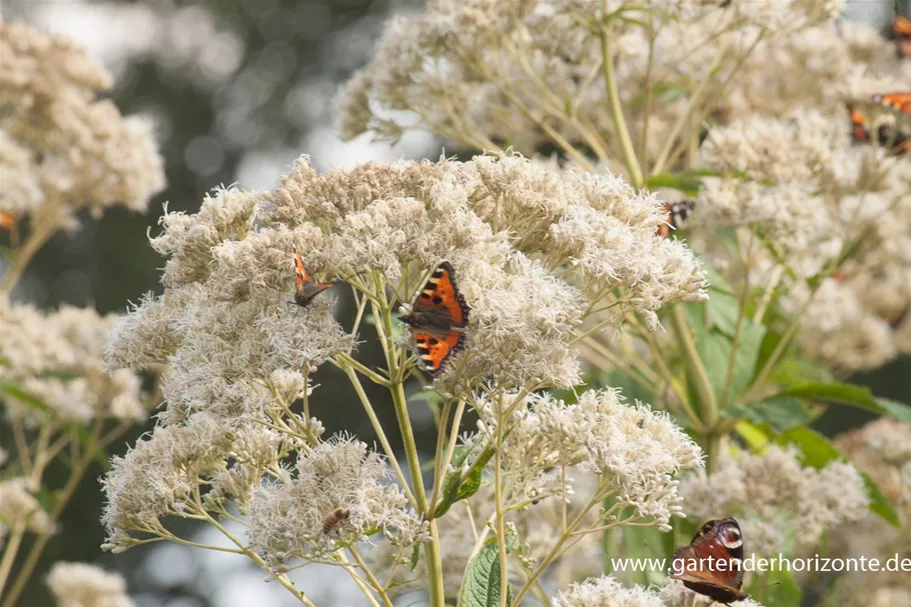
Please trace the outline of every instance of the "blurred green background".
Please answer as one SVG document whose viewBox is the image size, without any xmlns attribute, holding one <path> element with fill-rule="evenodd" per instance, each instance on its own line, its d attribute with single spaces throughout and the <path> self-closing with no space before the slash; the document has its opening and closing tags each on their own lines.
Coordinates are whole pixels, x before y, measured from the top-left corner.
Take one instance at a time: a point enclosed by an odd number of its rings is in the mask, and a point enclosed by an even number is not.
<svg viewBox="0 0 911 607">
<path fill-rule="evenodd" d="M 5 0 L 0 7 L 1 18 L 71 35 L 102 59 L 115 76 L 116 88 L 110 93 L 124 114 L 142 113 L 155 119 L 169 187 L 154 199 L 146 216 L 115 208 L 96 221 L 86 215 L 78 232 L 58 234 L 36 257 L 15 296 L 49 309 L 64 303 L 95 307 L 102 312 L 122 312 L 144 292 L 162 290 L 158 282 L 162 261 L 147 244 L 146 231 L 155 233 L 165 200 L 170 210 L 194 213 L 206 192 L 217 185 L 237 183 L 244 188 L 274 187 L 278 177 L 301 153 L 311 154 L 318 169 L 351 166 L 359 161 L 440 155 L 441 144 L 426 134 L 408 135 L 395 149 L 362 139 L 346 144 L 338 140 L 334 126 L 334 100 L 339 85 L 368 59 L 389 16 L 420 10 L 421 0 L 148 0 L 144 1 Z M 141 547 L 116 557 L 100 552 L 102 497 L 95 479 L 103 473 L 100 467 L 90 472 L 63 517 L 58 536 L 49 545 L 40 568 L 19 604 L 25 607 L 51 604 L 42 576 L 56 560 L 96 562 L 126 575 L 131 593 L 142 606 L 186 607 L 296 604 L 275 584 L 262 584 L 262 573 L 236 557 L 200 553 L 180 546 Z M 320 376 L 324 400 L 314 409 L 331 432 L 344 428 L 372 443 L 374 435 L 343 378 L 328 371 Z M 911 392 L 911 359 L 903 358 L 877 371 L 855 378 L 883 396 L 906 400 Z M 308 589 L 320 578 L 320 589 L 310 595 L 320 605 L 359 605 L 363 600 L 333 572 L 304 573 L 301 578 Z M 892 0 L 847 1 L 848 15 L 884 27 L 894 11 Z M 829 435 L 867 420 L 854 410 L 834 408 L 817 423 Z M 413 412 L 422 443 L 428 446 L 433 426 L 428 409 L 418 402 Z M 114 451 L 121 452 L 151 425 L 135 429 Z M 380 356 L 369 348 L 376 340 L 365 339 L 361 357 Z M 50 470 L 49 485 L 59 485 L 62 470 Z M 388 414 L 383 424 L 395 424 L 391 407 L 377 407 Z M 350 307 L 343 293 L 339 295 L 342 315 Z M 381 404 L 387 395 L 378 390 L 370 395 Z"/>
</svg>

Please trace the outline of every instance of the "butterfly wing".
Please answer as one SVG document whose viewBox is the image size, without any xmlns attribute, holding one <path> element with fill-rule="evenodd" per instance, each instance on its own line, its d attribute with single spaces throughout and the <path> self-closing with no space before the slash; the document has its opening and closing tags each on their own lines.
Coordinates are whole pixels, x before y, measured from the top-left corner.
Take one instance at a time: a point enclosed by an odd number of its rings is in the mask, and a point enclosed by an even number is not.
<svg viewBox="0 0 911 607">
<path fill-rule="evenodd" d="M 447 358 L 461 349 L 465 338 L 464 334 L 458 331 L 450 331 L 442 340 L 431 334 L 415 331 L 414 338 L 419 359 L 424 368 L 432 375 L 439 372 Z"/>
<path fill-rule="evenodd" d="M 674 570 L 669 577 L 683 581 L 689 589 L 721 602 L 745 599 L 747 595 L 740 590 L 743 578 L 743 546 L 739 524 L 732 518 L 727 519 L 710 521 L 700 529 L 690 544 L 675 551 L 674 556 Z"/>
<path fill-rule="evenodd" d="M 695 201 L 690 199 L 686 199 L 671 203 L 665 203 L 663 206 L 663 217 L 664 223 L 660 224 L 656 230 L 655 235 L 662 237 L 668 237 L 673 229 L 678 229 L 689 217 L 695 207 Z"/>
<path fill-rule="evenodd" d="M 412 307 L 412 317 L 416 320 L 415 325 L 419 328 L 449 329 L 453 327 L 460 328 L 467 327 L 470 309 L 456 286 L 455 277 L 455 270 L 449 262 L 443 262 L 435 269 L 415 300 Z"/>
<path fill-rule="evenodd" d="M 424 368 L 432 374 L 439 372 L 447 358 L 462 347 L 465 337 L 460 330 L 468 325 L 470 309 L 458 289 L 455 280 L 455 269 L 447 262 L 443 262 L 434 271 L 414 301 L 411 313 L 403 316 L 402 321 L 410 325 L 416 345 L 418 356 Z"/>
<path fill-rule="evenodd" d="M 873 99 L 874 103 L 880 104 L 886 107 L 909 114 L 911 114 L 911 92 L 894 92 L 890 93 L 886 93 L 873 95 Z"/>
<path fill-rule="evenodd" d="M 316 282 L 306 268 L 300 255 L 295 246 L 294 253 L 294 259 L 296 275 L 296 284 L 295 303 L 303 307 L 308 306 L 313 299 L 320 293 L 333 286 L 334 282 L 322 283 Z"/>
<path fill-rule="evenodd" d="M 857 142 L 862 143 L 866 143 L 870 141 L 870 135 L 866 116 L 858 108 L 850 108 L 850 115 L 852 131 L 852 138 Z"/>
</svg>

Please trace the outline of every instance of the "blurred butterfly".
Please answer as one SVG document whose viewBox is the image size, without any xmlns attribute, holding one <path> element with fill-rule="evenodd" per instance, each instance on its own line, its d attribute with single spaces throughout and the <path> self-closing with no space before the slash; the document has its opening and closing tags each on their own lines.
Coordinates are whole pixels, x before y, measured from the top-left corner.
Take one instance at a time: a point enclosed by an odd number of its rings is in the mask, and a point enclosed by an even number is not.
<svg viewBox="0 0 911 607">
<path fill-rule="evenodd" d="M 896 15 L 892 23 L 892 28 L 889 36 L 896 41 L 896 52 L 900 58 L 904 58 L 911 57 L 911 19 L 901 15 Z"/>
<path fill-rule="evenodd" d="M 748 598 L 747 594 L 741 591 L 743 576 L 743 546 L 742 533 L 738 523 L 733 517 L 719 520 L 711 520 L 704 524 L 689 545 L 679 548 L 674 551 L 671 578 L 682 581 L 687 588 L 721 603 L 728 604 L 732 601 L 738 601 Z"/>
<path fill-rule="evenodd" d="M 4 212 L 0 212 L 0 228 L 4 229 L 9 230 L 16 224 L 16 218 L 12 214 Z"/>
<path fill-rule="evenodd" d="M 911 153 L 911 136 L 907 135 L 893 125 L 881 124 L 875 132 L 875 144 L 887 148 L 889 154 L 895 156 L 903 156 Z M 874 141 L 866 115 L 861 110 L 849 105 L 852 139 L 858 143 L 873 143 Z"/>
<path fill-rule="evenodd" d="M 911 114 L 911 92 L 894 92 L 890 93 L 876 94 L 872 96 L 873 102 L 888 108 L 903 112 L 907 114 Z"/>
<path fill-rule="evenodd" d="M 306 268 L 295 246 L 294 251 L 294 259 L 296 274 L 296 291 L 293 303 L 302 307 L 307 307 L 317 295 L 318 295 L 341 281 L 335 280 L 328 282 L 316 282 Z"/>
<path fill-rule="evenodd" d="M 670 237 L 671 231 L 677 229 L 688 219 L 696 205 L 695 201 L 690 199 L 684 199 L 679 201 L 671 203 L 664 203 L 663 208 L 663 223 L 656 228 L 655 235 L 662 237 Z"/>
<path fill-rule="evenodd" d="M 432 375 L 439 372 L 448 358 L 463 347 L 465 336 L 462 331 L 468 324 L 470 309 L 463 296 L 459 293 L 455 280 L 455 270 L 449 262 L 443 262 L 438 266 L 413 302 L 411 312 L 401 317 L 402 322 L 410 326 L 415 343 L 418 357 L 425 370 Z"/>
</svg>

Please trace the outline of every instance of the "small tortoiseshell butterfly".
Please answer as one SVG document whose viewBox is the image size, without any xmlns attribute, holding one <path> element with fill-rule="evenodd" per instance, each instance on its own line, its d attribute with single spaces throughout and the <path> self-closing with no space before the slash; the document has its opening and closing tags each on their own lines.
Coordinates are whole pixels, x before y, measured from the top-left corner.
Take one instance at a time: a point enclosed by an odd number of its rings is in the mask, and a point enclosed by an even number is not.
<svg viewBox="0 0 911 607">
<path fill-rule="evenodd" d="M 461 349 L 466 338 L 461 329 L 467 327 L 470 309 L 456 286 L 454 269 L 449 262 L 443 262 L 435 270 L 414 301 L 411 312 L 401 317 L 402 322 L 411 328 L 419 359 L 426 370 L 432 375 L 438 373 L 449 356 Z"/>
<path fill-rule="evenodd" d="M 719 520 L 711 520 L 704 524 L 689 545 L 679 548 L 674 552 L 671 578 L 682 581 L 687 588 L 721 603 L 726 604 L 748 598 L 747 594 L 741 591 L 743 576 L 743 543 L 741 530 L 737 521 L 733 517 Z M 716 565 L 720 561 L 724 561 L 723 565 Z"/>
<path fill-rule="evenodd" d="M 294 251 L 294 260 L 296 272 L 296 291 L 293 303 L 302 307 L 307 307 L 316 296 L 339 282 L 336 280 L 328 282 L 316 282 L 306 268 L 295 246 Z"/>
<path fill-rule="evenodd" d="M 894 19 L 892 25 L 891 36 L 896 42 L 896 52 L 900 58 L 904 58 L 911 57 L 911 19 L 905 16 L 897 15 Z"/>
<path fill-rule="evenodd" d="M 895 156 L 903 156 L 911 153 L 911 136 L 907 135 L 893 126 L 882 124 L 876 131 L 875 143 L 880 146 L 888 148 L 888 154 Z M 861 110 L 849 105 L 852 134 L 853 140 L 858 143 L 873 143 L 873 136 L 870 131 L 869 123 L 866 116 Z"/>
<path fill-rule="evenodd" d="M 890 93 L 876 94 L 872 96 L 873 102 L 884 106 L 891 109 L 903 112 L 907 114 L 911 114 L 911 92 L 894 92 Z"/>
<path fill-rule="evenodd" d="M 669 237 L 672 231 L 679 228 L 684 221 L 690 216 L 696 204 L 694 200 L 688 199 L 684 199 L 679 201 L 671 203 L 664 203 L 663 208 L 664 222 L 656 228 L 655 235 L 662 237 Z"/>
</svg>

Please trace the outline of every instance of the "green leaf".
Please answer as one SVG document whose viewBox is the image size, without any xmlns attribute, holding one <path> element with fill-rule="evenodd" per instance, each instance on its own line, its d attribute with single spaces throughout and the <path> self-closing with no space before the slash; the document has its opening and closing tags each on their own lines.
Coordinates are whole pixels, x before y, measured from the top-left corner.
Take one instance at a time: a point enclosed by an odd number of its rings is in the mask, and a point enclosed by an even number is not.
<svg viewBox="0 0 911 607">
<path fill-rule="evenodd" d="M 44 413 L 53 414 L 52 408 L 46 403 L 38 397 L 17 385 L 0 378 L 0 392 L 12 397 L 24 404 L 30 407 L 38 410 Z"/>
<path fill-rule="evenodd" d="M 709 330 L 697 336 L 697 351 L 706 369 L 709 381 L 721 408 L 725 408 L 731 403 L 736 401 L 749 385 L 752 377 L 765 331 L 765 327 L 753 323 L 747 319 L 743 319 L 733 365 L 727 402 L 721 402 L 727 380 L 733 345 L 732 339 L 719 330 Z"/>
<path fill-rule="evenodd" d="M 412 551 L 409 564 L 409 570 L 413 571 L 417 565 L 419 561 L 420 553 L 420 547 L 417 545 L 415 545 Z"/>
<path fill-rule="evenodd" d="M 646 187 L 652 190 L 663 188 L 670 188 L 680 191 L 689 196 L 696 196 L 703 187 L 703 183 L 701 179 L 689 173 L 683 173 L 671 174 L 663 173 L 650 176 L 646 181 Z"/>
<path fill-rule="evenodd" d="M 487 543 L 471 561 L 466 570 L 458 602 L 458 607 L 499 607 L 502 575 L 497 542 L 495 540 Z M 511 589 L 507 588 L 507 604 L 512 603 L 512 596 Z"/>
<path fill-rule="evenodd" d="M 620 389 L 624 397 L 630 402 L 637 400 L 644 402 L 650 402 L 652 399 L 652 393 L 641 384 L 634 379 L 627 373 L 621 370 L 615 370 L 602 375 L 602 381 L 603 385 Z"/>
<path fill-rule="evenodd" d="M 441 485 L 440 498 L 435 510 L 434 517 L 442 517 L 450 508 L 456 502 L 470 497 L 476 493 L 480 487 L 484 468 L 493 455 L 493 449 L 485 449 L 472 463 L 470 472 L 463 482 L 461 477 L 462 469 L 476 445 L 461 445 L 456 447 L 451 462 L 453 470 L 447 473 Z"/>
<path fill-rule="evenodd" d="M 725 415 L 733 419 L 746 419 L 757 424 L 766 424 L 777 432 L 783 432 L 809 423 L 818 416 L 802 401 L 792 397 L 777 397 L 745 405 L 734 403 L 725 411 Z"/>
<path fill-rule="evenodd" d="M 769 443 L 770 439 L 764 428 L 759 427 L 747 421 L 742 420 L 736 424 L 734 429 L 746 443 L 752 451 L 760 451 Z"/>
<path fill-rule="evenodd" d="M 783 445 L 793 445 L 799 449 L 804 463 L 819 470 L 833 461 L 849 461 L 847 457 L 840 451 L 824 436 L 808 428 L 802 427 L 790 430 L 779 437 L 776 442 Z M 894 526 L 898 527 L 900 523 L 893 506 L 873 479 L 863 471 L 859 471 L 864 480 L 870 502 L 869 509 Z"/>
<path fill-rule="evenodd" d="M 732 339 L 736 330 L 736 326 L 739 310 L 739 299 L 731 294 L 720 291 L 711 292 L 709 299 L 706 303 L 706 309 L 709 319 L 710 326 L 717 329 Z"/>
<path fill-rule="evenodd" d="M 832 376 L 828 369 L 815 362 L 793 357 L 782 360 L 769 375 L 769 382 L 789 386 L 799 385 L 808 381 L 828 383 L 832 383 Z"/>
<path fill-rule="evenodd" d="M 869 507 L 870 510 L 897 528 L 901 526 L 901 523 L 897 513 L 894 508 L 892 503 L 884 493 L 877 483 L 866 473 L 861 471 L 867 493 L 871 501 Z"/>
<path fill-rule="evenodd" d="M 776 397 L 793 396 L 838 403 L 858 407 L 882 415 L 886 415 L 905 423 L 911 423 L 911 407 L 902 403 L 888 399 L 875 397 L 868 387 L 852 384 L 842 383 L 806 382 L 789 388 L 783 392 L 779 393 Z"/>
</svg>

